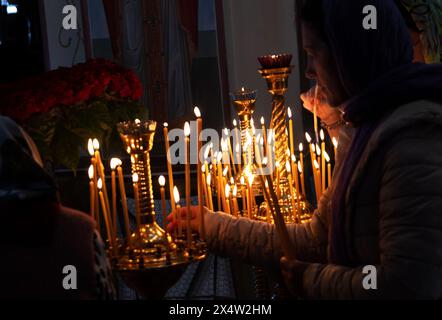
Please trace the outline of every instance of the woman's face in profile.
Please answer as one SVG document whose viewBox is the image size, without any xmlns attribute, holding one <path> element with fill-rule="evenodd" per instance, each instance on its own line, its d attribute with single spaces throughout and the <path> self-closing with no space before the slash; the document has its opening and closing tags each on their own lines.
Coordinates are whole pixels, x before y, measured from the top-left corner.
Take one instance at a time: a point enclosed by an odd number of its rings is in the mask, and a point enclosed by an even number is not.
<svg viewBox="0 0 442 320">
<path fill-rule="evenodd" d="M 321 93 L 332 107 L 338 107 L 349 98 L 340 79 L 336 64 L 330 49 L 326 43 L 314 28 L 312 28 L 309 24 L 303 23 L 302 26 L 302 33 L 303 47 L 307 54 L 306 77 L 317 81 L 318 87 Z"/>
</svg>

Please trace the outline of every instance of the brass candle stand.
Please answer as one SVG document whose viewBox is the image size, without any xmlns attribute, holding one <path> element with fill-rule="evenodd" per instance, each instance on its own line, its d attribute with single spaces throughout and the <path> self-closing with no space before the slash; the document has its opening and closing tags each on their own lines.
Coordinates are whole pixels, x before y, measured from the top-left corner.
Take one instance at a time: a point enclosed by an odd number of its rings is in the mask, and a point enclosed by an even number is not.
<svg viewBox="0 0 442 320">
<path fill-rule="evenodd" d="M 156 223 L 150 162 L 150 152 L 152 148 L 157 124 L 153 121 L 126 122 L 118 124 L 118 130 L 127 152 L 131 158 L 132 173 L 138 175 L 138 187 L 133 189 L 139 193 L 135 195 L 137 212 L 137 225 L 135 230 L 125 241 L 121 241 L 115 257 L 111 255 L 116 251 L 108 250 L 112 257 L 113 266 L 122 276 L 128 286 L 134 289 L 145 298 L 158 298 L 163 296 L 166 292 L 179 278 L 185 270 L 189 263 L 205 258 L 206 251 L 205 242 L 199 241 L 195 235 L 190 248 L 183 246 L 182 242 L 174 239 Z"/>
</svg>

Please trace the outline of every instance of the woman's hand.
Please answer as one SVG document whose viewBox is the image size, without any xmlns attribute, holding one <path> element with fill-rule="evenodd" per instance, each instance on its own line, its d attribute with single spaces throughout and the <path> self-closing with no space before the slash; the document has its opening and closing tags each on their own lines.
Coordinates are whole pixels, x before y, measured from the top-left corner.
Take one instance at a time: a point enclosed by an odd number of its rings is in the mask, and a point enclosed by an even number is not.
<svg viewBox="0 0 442 320">
<path fill-rule="evenodd" d="M 181 225 L 183 230 L 187 230 L 187 208 L 185 207 L 176 210 L 170 214 L 167 218 L 168 224 L 167 229 L 171 234 Z M 191 218 L 191 229 L 195 232 L 199 232 L 200 222 L 200 211 L 199 206 L 192 206 L 190 210 Z"/>
<path fill-rule="evenodd" d="M 339 110 L 330 106 L 327 101 L 321 90 L 318 87 L 318 94 L 315 100 L 316 85 L 306 92 L 301 94 L 301 99 L 303 102 L 304 107 L 308 110 L 313 113 L 315 104 L 316 104 L 316 114 L 325 124 L 329 126 L 340 121 L 341 119 L 341 114 Z"/>
<path fill-rule="evenodd" d="M 280 261 L 281 270 L 285 285 L 289 291 L 293 296 L 299 297 L 303 297 L 303 285 L 302 281 L 304 272 L 308 265 L 307 263 L 296 260 L 290 260 L 286 257 L 282 257 Z"/>
</svg>

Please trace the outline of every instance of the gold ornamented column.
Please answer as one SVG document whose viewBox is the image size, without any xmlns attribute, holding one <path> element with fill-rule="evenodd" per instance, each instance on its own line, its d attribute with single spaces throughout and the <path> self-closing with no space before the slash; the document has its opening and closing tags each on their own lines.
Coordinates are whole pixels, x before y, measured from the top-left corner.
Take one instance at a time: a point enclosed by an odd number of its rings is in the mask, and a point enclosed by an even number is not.
<svg viewBox="0 0 442 320">
<path fill-rule="evenodd" d="M 271 55 L 259 57 L 258 59 L 262 67 L 259 71 L 263 78 L 266 80 L 269 92 L 272 96 L 272 111 L 271 128 L 273 129 L 275 137 L 275 163 L 280 163 L 276 171 L 277 176 L 274 177 L 275 181 L 279 181 L 280 199 L 283 205 L 289 206 L 291 194 L 289 188 L 287 172 L 285 164 L 289 159 L 287 153 L 289 147 L 287 131 L 287 113 L 285 105 L 285 94 L 288 88 L 288 79 L 293 68 L 290 64 L 293 56 L 289 54 L 282 54 L 280 55 Z"/>
</svg>

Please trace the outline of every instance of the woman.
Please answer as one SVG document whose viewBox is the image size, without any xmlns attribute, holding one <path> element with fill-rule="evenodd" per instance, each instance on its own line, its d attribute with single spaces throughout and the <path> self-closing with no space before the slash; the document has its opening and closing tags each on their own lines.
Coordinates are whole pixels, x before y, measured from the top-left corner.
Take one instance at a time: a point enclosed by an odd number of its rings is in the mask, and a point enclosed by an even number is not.
<svg viewBox="0 0 442 320">
<path fill-rule="evenodd" d="M 324 194 L 310 222 L 303 225 L 288 225 L 289 236 L 297 243 L 296 260 L 281 259 L 281 268 L 287 285 L 295 295 L 311 299 L 413 298 L 422 299 L 442 299 L 442 177 L 442 65 L 413 64 L 413 46 L 405 23 L 393 0 L 374 0 L 369 2 L 377 8 L 378 30 L 366 30 L 362 28 L 362 9 L 368 2 L 361 0 L 308 0 L 304 9 L 302 20 L 303 44 L 308 56 L 307 73 L 316 80 L 323 94 L 331 106 L 343 112 L 344 120 L 356 129 L 347 150 L 341 150 L 342 159 L 335 170 L 334 184 Z M 222 213 L 207 212 L 205 216 L 207 244 L 214 252 L 275 269 L 282 255 L 280 243 L 274 227 L 263 223 L 233 218 Z M 367 275 L 363 272 L 368 265 L 375 267 L 376 289 L 369 288 L 363 283 Z M 192 209 L 193 216 L 198 216 L 198 209 Z M 192 227 L 198 227 L 197 218 Z"/>
<path fill-rule="evenodd" d="M 51 177 L 44 171 L 38 151 L 30 137 L 10 119 L 0 116 L 0 211 L 2 230 L 0 234 L 0 251 L 2 255 L 2 261 L 0 265 L 1 285 L 0 298 L 12 299 L 104 299 L 114 297 L 114 289 L 111 281 L 109 265 L 105 255 L 103 243 L 95 229 L 95 223 L 86 214 L 61 206 L 58 199 L 56 186 Z M 72 274 L 73 270 L 70 266 L 76 267 L 76 275 Z M 74 288 L 68 291 L 66 287 Z"/>
</svg>

